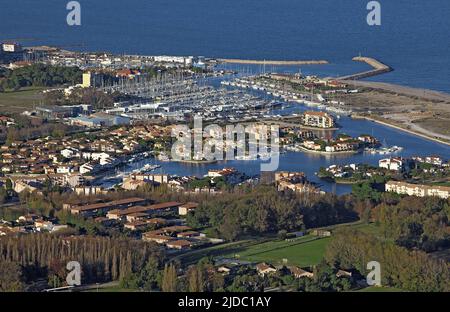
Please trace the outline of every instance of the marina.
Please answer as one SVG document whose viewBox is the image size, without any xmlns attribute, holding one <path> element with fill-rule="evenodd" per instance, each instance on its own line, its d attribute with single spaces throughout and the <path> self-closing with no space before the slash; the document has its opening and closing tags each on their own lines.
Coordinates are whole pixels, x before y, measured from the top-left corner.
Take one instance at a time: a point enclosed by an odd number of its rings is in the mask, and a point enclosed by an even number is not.
<svg viewBox="0 0 450 312">
<path fill-rule="evenodd" d="M 376 166 L 379 160 L 391 156 L 386 154 L 359 153 L 355 154 L 315 154 L 298 151 L 288 151 L 280 154 L 280 165 L 278 171 L 303 171 L 310 181 L 316 183 L 322 190 L 339 194 L 351 193 L 351 185 L 339 184 L 322 180 L 316 174 L 318 168 L 333 165 L 345 165 L 351 163 L 365 163 Z M 369 129 L 373 132 L 374 136 L 381 141 L 385 140 L 392 146 L 396 145 L 404 148 L 394 153 L 395 156 L 404 157 L 424 156 L 437 154 L 446 159 L 450 158 L 450 147 L 415 136 L 411 134 L 366 120 L 354 119 L 347 117 L 341 117 L 340 122 L 342 128 L 336 131 L 318 130 L 322 134 L 333 135 L 344 133 L 355 136 L 365 132 Z M 210 164 L 190 164 L 170 161 L 167 156 L 161 160 L 151 157 L 128 164 L 122 170 L 127 174 L 131 174 L 133 170 L 141 168 L 147 164 L 157 164 L 161 167 L 151 172 L 158 174 L 167 174 L 177 176 L 190 176 L 203 177 L 210 169 L 221 169 L 225 167 L 233 167 L 249 176 L 255 176 L 260 174 L 260 164 L 264 161 L 260 159 L 252 160 L 242 160 L 220 161 Z M 106 178 L 105 186 L 112 186 L 115 182 L 110 180 Z M 122 180 L 117 179 L 116 183 Z"/>
<path fill-rule="evenodd" d="M 205 122 L 235 123 L 256 121 L 279 122 L 279 125 L 301 127 L 298 118 L 306 111 L 326 111 L 333 115 L 340 127 L 325 129 L 310 128 L 317 137 L 330 139 L 341 134 L 349 135 L 354 137 L 369 132 L 384 145 L 377 148 L 367 148 L 363 151 L 358 151 L 311 153 L 300 148 L 290 147 L 280 154 L 280 170 L 305 172 L 310 181 L 317 184 L 323 191 L 343 194 L 351 192 L 351 185 L 339 184 L 319 179 L 316 174 L 318 168 L 333 165 L 345 165 L 349 163 L 365 163 L 377 166 L 379 160 L 393 155 L 403 157 L 424 156 L 434 154 L 438 154 L 445 158 L 450 158 L 450 147 L 424 139 L 400 130 L 363 119 L 351 117 L 352 111 L 340 103 L 327 103 L 319 92 L 303 92 L 293 91 L 263 79 L 269 76 L 263 67 L 255 72 L 239 71 L 237 75 L 226 75 L 209 79 L 171 78 L 165 78 L 167 83 L 159 81 L 149 81 L 121 86 L 121 91 L 133 92 L 143 99 L 144 103 L 125 105 L 111 109 L 108 113 L 146 120 L 150 118 L 163 117 L 182 121 L 186 115 L 203 117 Z M 128 174 L 139 172 L 146 168 L 151 169 L 151 173 L 175 176 L 195 176 L 201 178 L 211 169 L 220 169 L 226 167 L 233 167 L 249 176 L 258 176 L 260 172 L 260 164 L 264 161 L 263 157 L 255 159 L 245 156 L 238 157 L 234 160 L 229 160 L 208 162 L 196 160 L 179 162 L 172 161 L 167 153 L 161 152 L 155 157 L 151 156 L 131 162 L 121 169 L 123 173 L 120 177 L 108 176 L 101 182 L 103 186 L 110 187 L 116 183 L 120 183 L 122 178 Z"/>
</svg>

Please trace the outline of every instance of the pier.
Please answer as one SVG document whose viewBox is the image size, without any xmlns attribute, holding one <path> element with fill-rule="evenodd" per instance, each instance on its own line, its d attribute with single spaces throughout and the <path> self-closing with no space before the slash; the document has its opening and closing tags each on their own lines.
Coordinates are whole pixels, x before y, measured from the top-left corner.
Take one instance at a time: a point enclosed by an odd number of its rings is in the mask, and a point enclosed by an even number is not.
<svg viewBox="0 0 450 312">
<path fill-rule="evenodd" d="M 218 61 L 222 63 L 239 64 L 265 65 L 285 66 L 306 65 L 315 65 L 328 64 L 329 62 L 325 60 L 300 60 L 286 61 L 264 60 L 256 60 L 234 59 L 218 59 Z"/>
<path fill-rule="evenodd" d="M 373 58 L 367 57 L 363 57 L 360 56 L 352 58 L 353 61 L 364 62 L 373 67 L 373 69 L 368 71 L 358 73 L 350 75 L 339 77 L 335 78 L 337 79 L 342 80 L 357 80 L 374 76 L 393 71 L 393 68 L 390 67 Z"/>
</svg>

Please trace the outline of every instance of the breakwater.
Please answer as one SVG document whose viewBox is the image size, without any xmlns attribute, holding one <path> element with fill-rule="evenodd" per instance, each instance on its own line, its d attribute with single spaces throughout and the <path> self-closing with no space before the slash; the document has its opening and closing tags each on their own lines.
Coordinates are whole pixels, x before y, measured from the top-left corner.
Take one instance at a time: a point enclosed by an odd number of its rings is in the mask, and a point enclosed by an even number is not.
<svg viewBox="0 0 450 312">
<path fill-rule="evenodd" d="M 358 56 L 360 57 L 355 57 L 352 59 L 353 61 L 364 62 L 374 68 L 371 70 L 358 73 L 345 76 L 338 77 L 337 79 L 342 80 L 357 80 L 374 76 L 393 71 L 394 70 L 390 66 L 386 65 L 379 61 L 373 58 L 368 57 L 364 57 Z"/>
<path fill-rule="evenodd" d="M 305 65 L 313 65 L 328 64 L 329 62 L 325 60 L 299 60 L 285 61 L 277 60 L 279 61 L 273 60 L 255 60 L 235 59 L 218 59 L 218 61 L 224 63 L 237 64 L 241 64 L 264 65 L 286 66 Z"/>
</svg>

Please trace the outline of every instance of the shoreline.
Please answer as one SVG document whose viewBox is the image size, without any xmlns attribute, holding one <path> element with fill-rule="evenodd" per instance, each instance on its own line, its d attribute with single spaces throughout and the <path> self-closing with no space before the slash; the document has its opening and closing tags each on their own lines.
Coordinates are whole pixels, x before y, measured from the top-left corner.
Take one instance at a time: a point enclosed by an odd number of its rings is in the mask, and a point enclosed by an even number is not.
<svg viewBox="0 0 450 312">
<path fill-rule="evenodd" d="M 334 178 L 326 177 L 322 177 L 318 175 L 317 176 L 318 178 L 322 180 L 326 181 L 330 183 L 340 184 L 345 185 L 351 185 L 355 184 L 362 183 L 365 181 L 363 180 L 354 181 L 346 180 L 341 180 Z"/>
<path fill-rule="evenodd" d="M 209 160 L 211 161 L 205 160 L 199 160 L 201 161 L 193 160 L 171 160 L 172 162 L 176 162 L 184 164 L 200 165 L 209 164 L 213 164 L 219 162 L 216 160 Z"/>
<path fill-rule="evenodd" d="M 297 147 L 302 151 L 316 154 L 331 155 L 342 155 L 349 154 L 347 155 L 357 154 L 361 152 L 357 150 L 356 151 L 352 150 L 353 151 L 343 151 L 333 152 L 321 151 L 311 150 L 306 148 L 302 146 Z"/>
<path fill-rule="evenodd" d="M 410 134 L 429 140 L 446 145 L 446 146 L 450 146 L 450 142 L 444 141 L 440 139 L 428 136 L 429 135 L 424 134 L 408 129 L 403 128 L 394 124 L 384 121 L 376 119 L 372 117 L 365 116 L 357 114 L 352 114 L 351 117 L 353 119 L 362 119 L 378 123 L 379 124 L 399 130 L 403 131 Z"/>
<path fill-rule="evenodd" d="M 326 128 L 314 127 L 310 126 L 306 126 L 300 125 L 301 126 L 297 126 L 301 129 L 307 130 L 324 131 L 336 131 L 341 129 L 338 127 Z"/>
</svg>

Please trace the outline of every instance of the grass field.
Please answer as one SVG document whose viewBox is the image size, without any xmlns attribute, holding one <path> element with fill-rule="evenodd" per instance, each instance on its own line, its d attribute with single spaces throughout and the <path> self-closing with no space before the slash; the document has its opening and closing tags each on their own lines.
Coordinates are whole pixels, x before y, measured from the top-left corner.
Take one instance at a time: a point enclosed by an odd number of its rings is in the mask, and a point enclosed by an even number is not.
<svg viewBox="0 0 450 312">
<path fill-rule="evenodd" d="M 352 227 L 352 228 L 367 234 L 371 234 L 378 237 L 382 236 L 382 233 L 381 228 L 373 223 L 369 223 L 371 224 L 360 224 L 353 226 Z"/>
<path fill-rule="evenodd" d="M 233 253 L 225 254 L 224 257 L 237 258 L 243 260 L 255 262 L 268 262 L 274 264 L 284 264 L 282 263 L 306 267 L 311 266 L 319 263 L 323 257 L 326 248 L 331 239 L 332 238 L 321 238 L 313 237 L 309 235 L 292 241 L 276 240 L 253 245 L 243 249 L 234 251 Z M 287 259 L 287 263 L 283 261 Z"/>
<path fill-rule="evenodd" d="M 433 185 L 442 186 L 450 187 L 450 181 L 448 182 L 443 182 L 433 183 Z"/>
<path fill-rule="evenodd" d="M 237 258 L 240 260 L 255 262 L 267 262 L 273 264 L 283 264 L 286 259 L 286 264 L 295 265 L 302 267 L 308 267 L 318 264 L 323 258 L 326 248 L 333 238 L 333 236 L 326 238 L 319 238 L 310 235 L 306 235 L 293 241 L 287 241 L 275 239 L 269 239 L 265 241 L 257 242 L 250 244 L 238 246 L 235 245 L 217 250 L 214 256 L 219 256 L 229 258 Z M 362 232 L 382 237 L 381 229 L 374 224 L 367 224 L 359 222 L 345 224 L 337 225 L 324 228 L 332 231 L 332 233 L 339 229 L 346 227 L 350 227 Z"/>
<path fill-rule="evenodd" d="M 403 292 L 405 291 L 400 289 L 389 287 L 381 287 L 370 286 L 362 289 L 356 291 L 358 292 Z"/>
<path fill-rule="evenodd" d="M 27 87 L 29 88 L 24 88 L 18 91 L 11 91 L 0 93 L 0 113 L 20 113 L 26 110 L 30 110 L 33 106 L 38 104 L 43 98 L 41 91 L 47 88 Z"/>
<path fill-rule="evenodd" d="M 130 289 L 126 289 L 119 286 L 110 286 L 112 287 L 103 288 L 99 288 L 98 291 L 95 289 L 91 289 L 86 292 L 136 292 L 137 290 Z"/>
<path fill-rule="evenodd" d="M 273 237 L 247 238 L 244 240 L 222 244 L 199 250 L 195 250 L 173 257 L 185 264 L 190 264 L 195 263 L 203 257 L 239 258 L 241 260 L 255 262 L 268 262 L 274 264 L 282 264 L 285 258 L 288 264 L 304 267 L 308 267 L 319 263 L 322 259 L 327 246 L 333 237 L 320 239 L 310 235 L 308 235 L 292 241 L 286 241 L 277 239 Z M 336 225 L 324 228 L 334 232 L 340 228 L 349 227 L 357 229 L 362 232 L 373 234 L 377 236 L 381 236 L 380 228 L 373 224 L 366 224 L 359 222 Z"/>
</svg>

